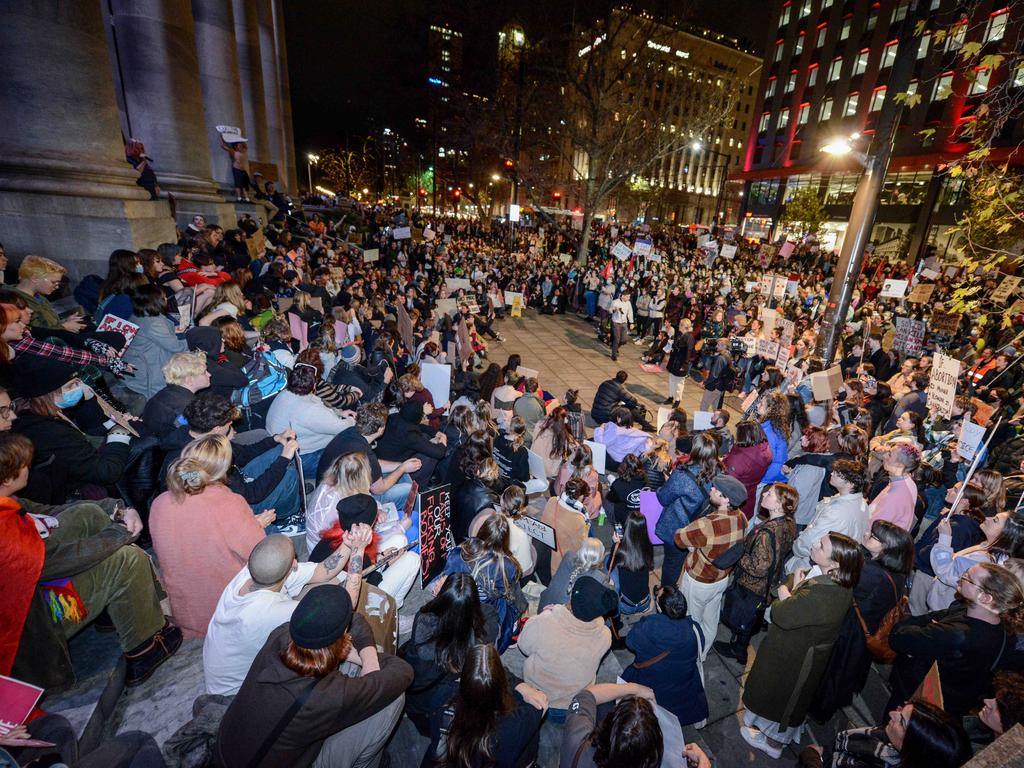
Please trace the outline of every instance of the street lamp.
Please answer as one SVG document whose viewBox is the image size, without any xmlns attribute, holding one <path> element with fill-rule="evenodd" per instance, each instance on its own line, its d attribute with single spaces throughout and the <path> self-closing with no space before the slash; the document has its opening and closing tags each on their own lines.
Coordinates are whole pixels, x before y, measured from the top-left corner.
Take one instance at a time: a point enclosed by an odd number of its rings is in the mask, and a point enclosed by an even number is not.
<svg viewBox="0 0 1024 768">
<path fill-rule="evenodd" d="M 498 173 L 493 173 L 491 176 L 491 181 L 496 182 L 500 181 L 501 177 Z"/>
<path fill-rule="evenodd" d="M 712 233 L 717 235 L 721 207 L 724 196 L 727 172 L 728 172 L 728 158 L 720 165 L 721 171 L 721 179 L 717 196 L 713 221 L 714 228 Z M 694 153 L 698 153 L 704 150 L 704 145 L 701 140 L 696 139 L 689 144 L 690 148 Z M 722 153 L 712 147 L 707 150 L 714 156 L 719 157 L 726 157 Z M 720 166 L 714 166 L 715 169 Z"/>
<path fill-rule="evenodd" d="M 307 164 L 308 182 L 310 193 L 311 194 L 313 190 L 311 168 L 313 164 L 317 164 L 320 159 L 319 155 L 312 153 L 307 153 Z"/>
</svg>

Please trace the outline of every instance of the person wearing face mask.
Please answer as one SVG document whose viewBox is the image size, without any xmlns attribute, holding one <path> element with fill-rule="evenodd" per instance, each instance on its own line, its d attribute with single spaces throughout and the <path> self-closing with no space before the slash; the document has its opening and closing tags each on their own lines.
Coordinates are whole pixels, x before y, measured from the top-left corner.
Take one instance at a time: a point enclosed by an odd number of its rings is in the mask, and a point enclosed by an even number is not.
<svg viewBox="0 0 1024 768">
<path fill-rule="evenodd" d="M 131 436 L 128 430 L 109 420 L 103 424 L 107 431 L 99 446 L 74 422 L 73 417 L 93 407 L 93 394 L 78 378 L 70 366 L 40 358 L 33 362 L 26 374 L 18 377 L 14 389 L 17 417 L 13 430 L 29 438 L 35 447 L 35 466 L 54 464 L 67 471 L 67 493 L 73 492 L 85 485 L 110 487 L 123 478 L 130 451 Z"/>
<path fill-rule="evenodd" d="M 133 306 L 130 294 L 131 290 L 147 283 L 139 256 L 133 251 L 118 248 L 111 253 L 108 262 L 108 274 L 99 291 L 99 303 L 94 315 L 97 324 L 107 314 L 126 320 L 133 315 Z"/>
</svg>

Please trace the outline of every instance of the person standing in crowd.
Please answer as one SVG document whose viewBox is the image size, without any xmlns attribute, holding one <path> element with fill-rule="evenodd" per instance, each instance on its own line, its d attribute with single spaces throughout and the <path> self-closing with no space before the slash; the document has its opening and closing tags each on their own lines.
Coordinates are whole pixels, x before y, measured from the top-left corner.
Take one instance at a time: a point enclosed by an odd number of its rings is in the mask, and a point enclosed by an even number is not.
<svg viewBox="0 0 1024 768">
<path fill-rule="evenodd" d="M 733 363 L 729 350 L 729 340 L 721 338 L 714 341 L 713 353 L 708 356 L 708 363 L 706 367 L 706 377 L 704 381 L 704 390 L 700 404 L 700 411 L 714 411 L 720 407 L 724 393 L 730 389 L 734 383 Z"/>
<path fill-rule="evenodd" d="M 868 508 L 870 521 L 887 520 L 909 531 L 914 526 L 918 487 L 911 476 L 920 462 L 921 455 L 919 449 L 909 442 L 898 442 L 888 446 L 883 456 L 883 468 L 888 475 L 889 483 L 875 498 Z"/>
<path fill-rule="evenodd" d="M 740 735 L 752 747 L 776 759 L 780 757 L 783 749 L 797 737 L 852 599 L 852 588 L 858 583 L 864 559 L 856 542 L 843 534 L 828 533 L 816 543 L 811 552 L 812 569 L 799 570 L 779 588 L 778 597 L 772 606 L 770 631 L 759 648 L 743 689 L 742 701 L 745 708 Z"/>
<path fill-rule="evenodd" d="M 612 303 L 610 308 L 611 322 L 611 359 L 615 362 L 618 358 L 619 346 L 627 341 L 629 328 L 634 322 L 633 307 L 630 298 L 630 293 L 627 289 L 616 299 Z"/>
<path fill-rule="evenodd" d="M 793 543 L 793 553 L 786 565 L 786 572 L 791 573 L 800 568 L 810 568 L 810 552 L 822 536 L 832 531 L 843 534 L 856 541 L 862 540 L 869 524 L 867 504 L 863 496 L 864 478 L 864 467 L 858 462 L 843 459 L 833 462 L 829 482 L 838 493 L 819 502 L 813 518 Z"/>
<path fill-rule="evenodd" d="M 723 459 L 723 465 L 728 473 L 742 482 L 747 493 L 747 499 L 742 508 L 744 514 L 748 520 L 753 516 L 756 499 L 756 490 L 772 461 L 772 453 L 763 429 L 757 421 L 746 419 L 736 425 L 736 439 L 731 449 Z"/>
</svg>

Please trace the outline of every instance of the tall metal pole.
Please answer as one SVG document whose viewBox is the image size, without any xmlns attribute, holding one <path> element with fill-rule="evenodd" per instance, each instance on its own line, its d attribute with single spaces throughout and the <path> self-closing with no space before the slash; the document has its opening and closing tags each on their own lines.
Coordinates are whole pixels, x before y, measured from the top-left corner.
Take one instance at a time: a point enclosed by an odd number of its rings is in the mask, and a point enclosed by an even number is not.
<svg viewBox="0 0 1024 768">
<path fill-rule="evenodd" d="M 864 250 L 869 240 L 877 210 L 879 196 L 891 157 L 902 107 L 895 99 L 896 94 L 907 91 L 915 63 L 920 40 L 913 34 L 916 23 L 927 18 L 929 3 L 919 0 L 911 0 L 907 15 L 901 26 L 897 52 L 877 125 L 876 144 L 866 160 L 864 172 L 856 190 L 846 235 L 844 239 L 815 347 L 815 354 L 826 367 L 832 363 L 846 320 L 856 282 L 863 266 Z"/>
<path fill-rule="evenodd" d="M 312 161 L 309 159 L 307 159 L 307 163 L 308 185 L 309 193 L 311 194 L 313 190 L 311 174 L 311 169 Z"/>
</svg>

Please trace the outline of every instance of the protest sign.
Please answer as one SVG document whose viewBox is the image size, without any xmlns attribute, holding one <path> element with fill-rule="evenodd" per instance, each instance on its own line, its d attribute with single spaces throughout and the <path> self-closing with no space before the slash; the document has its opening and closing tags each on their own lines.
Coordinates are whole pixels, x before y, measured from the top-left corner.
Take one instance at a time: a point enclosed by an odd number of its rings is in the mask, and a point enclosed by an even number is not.
<svg viewBox="0 0 1024 768">
<path fill-rule="evenodd" d="M 778 314 L 775 309 L 767 308 L 762 308 L 759 316 L 762 322 L 762 332 L 765 337 L 769 337 L 776 326 L 778 318 Z"/>
<path fill-rule="evenodd" d="M 539 520 L 526 516 L 521 516 L 514 519 L 514 523 L 524 531 L 532 538 L 553 550 L 557 548 L 555 528 Z"/>
<path fill-rule="evenodd" d="M 568 264 L 572 261 L 573 255 L 568 253 L 564 253 L 559 255 L 559 259 L 560 263 L 564 264 Z"/>
<path fill-rule="evenodd" d="M 930 328 L 932 333 L 947 336 L 951 336 L 955 335 L 962 319 L 962 315 L 958 313 L 951 314 L 939 309 L 934 309 L 930 321 Z"/>
<path fill-rule="evenodd" d="M 103 332 L 108 331 L 120 333 L 125 339 L 125 344 L 118 353 L 119 358 L 123 356 L 127 348 L 140 330 L 140 326 L 112 314 L 105 314 L 96 327 L 97 332 Z"/>
<path fill-rule="evenodd" d="M 25 723 L 43 693 L 45 689 L 0 674 L 0 737 L 5 736 L 15 727 Z"/>
<path fill-rule="evenodd" d="M 778 250 L 778 254 L 780 258 L 787 259 L 793 252 L 795 248 L 795 243 L 787 240 Z"/>
<path fill-rule="evenodd" d="M 907 318 L 901 317 L 896 319 L 896 333 L 892 348 L 896 351 L 909 356 L 919 356 L 922 350 L 926 328 L 925 322 Z"/>
<path fill-rule="evenodd" d="M 472 285 L 470 280 L 466 278 L 458 278 L 450 277 L 445 280 L 446 286 L 451 294 L 459 290 L 472 291 Z"/>
<path fill-rule="evenodd" d="M 695 411 L 693 418 L 693 431 L 704 431 L 712 428 L 712 412 L 706 411 Z"/>
<path fill-rule="evenodd" d="M 433 241 L 436 237 L 436 233 L 428 227 L 423 230 L 423 239 L 427 241 Z"/>
<path fill-rule="evenodd" d="M 135 429 L 128 416 L 117 410 L 111 405 L 101 396 L 97 395 L 95 399 L 103 413 L 112 421 L 130 433 L 132 436 L 139 437 L 139 433 Z"/>
<path fill-rule="evenodd" d="M 393 229 L 393 239 L 398 240 L 411 239 L 411 228 L 407 226 L 403 227 L 398 227 Z"/>
<path fill-rule="evenodd" d="M 334 323 L 334 338 L 336 346 L 340 348 L 349 345 L 349 341 L 348 324 L 336 319 Z"/>
<path fill-rule="evenodd" d="M 178 306 L 179 321 L 178 325 L 182 328 L 187 328 L 191 326 L 194 314 L 195 291 L 191 290 L 188 301 L 180 302 Z"/>
<path fill-rule="evenodd" d="M 784 298 L 787 290 L 788 279 L 784 276 L 778 275 L 774 277 L 773 286 L 772 297 L 776 299 L 780 299 Z"/>
<path fill-rule="evenodd" d="M 929 410 L 938 415 L 947 418 L 952 418 L 952 411 L 960 369 L 960 362 L 956 359 L 936 351 L 933 360 L 930 379 L 927 391 L 927 401 Z"/>
<path fill-rule="evenodd" d="M 539 377 L 539 373 L 536 369 L 532 369 L 521 366 L 517 366 L 516 370 L 516 374 L 520 376 L 525 379 L 531 378 L 538 379 Z"/>
<path fill-rule="evenodd" d="M 991 297 L 992 301 L 998 304 L 1004 304 L 1012 294 L 1016 292 L 1023 278 L 1014 276 L 1006 276 L 993 293 Z"/>
<path fill-rule="evenodd" d="M 741 412 L 745 413 L 753 406 L 760 394 L 756 389 L 752 389 L 746 396 L 742 402 L 740 408 Z"/>
<path fill-rule="evenodd" d="M 1014 316 L 1024 313 L 1024 299 L 1018 299 L 1013 303 L 1007 311 L 1009 315 Z"/>
<path fill-rule="evenodd" d="M 756 280 L 749 280 L 745 282 L 745 292 L 749 293 L 757 289 L 760 285 L 760 281 Z"/>
<path fill-rule="evenodd" d="M 441 409 L 450 399 L 451 377 L 451 364 L 421 363 L 420 379 L 423 387 L 429 391 L 436 408 Z"/>
<path fill-rule="evenodd" d="M 627 260 L 630 256 L 632 252 L 629 246 L 621 241 L 616 243 L 612 250 L 612 255 L 621 260 Z"/>
<path fill-rule="evenodd" d="M 878 295 L 883 298 L 904 298 L 908 284 L 908 280 L 886 279 L 883 284 L 882 292 Z"/>
<path fill-rule="evenodd" d="M 650 240 L 637 238 L 634 242 L 633 251 L 636 255 L 643 256 L 650 255 L 652 248 L 652 241 Z"/>
<path fill-rule="evenodd" d="M 371 263 L 379 261 L 379 249 L 374 249 L 367 249 L 362 251 L 362 259 L 364 263 Z"/>
<path fill-rule="evenodd" d="M 843 381 L 841 368 L 838 366 L 834 366 L 824 371 L 812 373 L 811 377 L 812 392 L 814 400 L 819 402 L 833 399 L 834 395 L 842 385 Z"/>
<path fill-rule="evenodd" d="M 456 299 L 438 299 L 436 303 L 437 311 L 442 314 L 454 315 L 459 312 Z"/>
<path fill-rule="evenodd" d="M 727 244 L 722 246 L 720 252 L 720 256 L 725 259 L 731 259 L 735 256 L 737 249 L 737 245 L 731 245 Z"/>
<path fill-rule="evenodd" d="M 308 324 L 305 322 L 295 313 L 287 312 L 291 338 L 298 341 L 300 351 L 305 350 L 308 346 Z"/>
<path fill-rule="evenodd" d="M 584 440 L 585 444 L 590 447 L 592 454 L 592 467 L 601 475 L 605 474 L 606 464 L 606 445 L 591 440 Z"/>
<path fill-rule="evenodd" d="M 984 427 L 988 427 L 991 421 L 991 418 L 995 410 L 994 406 L 976 397 L 971 399 L 977 409 L 973 415 L 974 422 Z"/>
<path fill-rule="evenodd" d="M 446 484 L 420 493 L 417 500 L 419 524 L 420 567 L 421 585 L 424 589 L 443 569 L 449 552 L 456 547 L 451 528 L 451 486 Z"/>
<path fill-rule="evenodd" d="M 414 349 L 413 324 L 411 319 L 403 304 L 397 304 L 396 309 L 396 316 L 398 329 L 403 345 L 411 353 Z"/>
<path fill-rule="evenodd" d="M 648 262 L 653 263 L 661 263 L 663 260 L 663 255 L 659 253 L 655 252 L 651 252 L 647 257 Z"/>
<path fill-rule="evenodd" d="M 658 432 L 670 418 L 674 409 L 666 407 L 659 407 L 657 414 L 656 428 Z"/>
<path fill-rule="evenodd" d="M 640 490 L 640 513 L 645 519 L 649 541 L 654 545 L 659 545 L 663 543 L 656 533 L 656 527 L 662 513 L 663 508 L 658 499 L 655 491 L 647 490 Z"/>
<path fill-rule="evenodd" d="M 761 276 L 760 281 L 760 293 L 766 297 L 771 297 L 775 275 L 766 273 Z"/>
<path fill-rule="evenodd" d="M 972 422 L 969 418 L 964 418 L 957 444 L 957 452 L 960 457 L 966 461 L 973 461 L 978 448 L 984 439 L 985 431 L 985 427 L 980 424 Z"/>
<path fill-rule="evenodd" d="M 472 359 L 474 352 L 472 345 L 472 340 L 468 330 L 468 325 L 464 319 L 458 323 L 456 330 L 459 344 L 459 353 L 461 361 L 464 363 Z"/>
<path fill-rule="evenodd" d="M 758 355 L 769 360 L 775 360 L 778 356 L 779 350 L 779 346 L 777 342 L 772 342 L 765 339 L 757 339 L 756 350 Z"/>
<path fill-rule="evenodd" d="M 907 297 L 907 301 L 911 303 L 927 303 L 936 287 L 934 283 L 920 283 L 915 286 Z"/>
<path fill-rule="evenodd" d="M 925 268 L 920 271 L 920 276 L 925 279 L 933 280 L 938 278 L 940 273 L 936 269 Z"/>
</svg>

